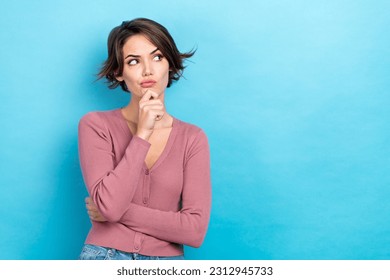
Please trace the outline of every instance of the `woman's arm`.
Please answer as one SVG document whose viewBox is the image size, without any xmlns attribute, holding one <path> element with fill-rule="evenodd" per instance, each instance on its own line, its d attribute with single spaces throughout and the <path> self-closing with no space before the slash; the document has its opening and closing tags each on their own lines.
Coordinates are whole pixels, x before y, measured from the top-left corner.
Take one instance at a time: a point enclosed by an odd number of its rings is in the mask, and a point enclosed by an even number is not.
<svg viewBox="0 0 390 280">
<path fill-rule="evenodd" d="M 131 204 L 121 219 L 120 222 L 132 228 L 133 230 L 141 232 L 166 241 L 188 245 L 194 247 L 199 247 L 202 243 L 206 233 L 210 216 L 211 200 L 210 160 L 209 149 L 206 136 L 201 130 L 194 141 L 187 155 L 187 159 L 184 169 L 184 182 L 182 194 L 182 209 L 178 212 L 170 212 L 149 208 L 134 204 Z"/>
<path fill-rule="evenodd" d="M 201 245 L 205 236 L 209 221 L 211 204 L 211 191 L 209 150 L 206 137 L 202 132 L 195 144 L 189 155 L 185 168 L 184 175 L 184 184 L 182 196 L 182 209 L 178 212 L 169 212 L 145 207 L 132 203 L 119 221 L 135 230 L 155 237 L 167 241 L 197 247 Z M 91 220 L 99 222 L 108 221 L 99 211 L 91 198 L 86 198 L 86 207 Z"/>
<path fill-rule="evenodd" d="M 112 141 L 108 130 L 104 124 L 98 113 L 89 113 L 80 120 L 79 127 L 79 153 L 80 163 L 85 183 L 89 193 L 101 214 L 110 222 L 116 222 L 122 217 L 134 195 L 138 183 L 145 158 L 150 146 L 150 143 L 136 136 L 132 138 L 120 162 L 115 167 L 115 161 L 113 152 Z"/>
</svg>

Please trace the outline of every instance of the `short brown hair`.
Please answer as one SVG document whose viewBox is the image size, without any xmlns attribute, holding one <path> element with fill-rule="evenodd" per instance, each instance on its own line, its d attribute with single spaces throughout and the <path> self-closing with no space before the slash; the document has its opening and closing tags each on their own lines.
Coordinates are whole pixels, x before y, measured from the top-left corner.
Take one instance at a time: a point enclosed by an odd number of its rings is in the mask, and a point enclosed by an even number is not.
<svg viewBox="0 0 390 280">
<path fill-rule="evenodd" d="M 109 35 L 107 44 L 108 46 L 108 57 L 104 63 L 98 75 L 98 80 L 104 77 L 107 79 L 110 89 L 114 89 L 120 85 L 124 91 L 130 92 L 129 91 L 124 81 L 119 81 L 115 78 L 123 74 L 124 59 L 123 56 L 123 47 L 128 38 L 133 35 L 141 34 L 147 37 L 162 53 L 164 57 L 168 60 L 170 69 L 167 87 L 170 87 L 173 81 L 179 80 L 185 67 L 183 64 L 184 60 L 192 56 L 195 52 L 195 50 L 185 53 L 180 53 L 172 37 L 166 28 L 160 24 L 152 20 L 144 18 L 137 18 L 130 21 L 125 21 L 120 25 L 112 29 Z"/>
</svg>

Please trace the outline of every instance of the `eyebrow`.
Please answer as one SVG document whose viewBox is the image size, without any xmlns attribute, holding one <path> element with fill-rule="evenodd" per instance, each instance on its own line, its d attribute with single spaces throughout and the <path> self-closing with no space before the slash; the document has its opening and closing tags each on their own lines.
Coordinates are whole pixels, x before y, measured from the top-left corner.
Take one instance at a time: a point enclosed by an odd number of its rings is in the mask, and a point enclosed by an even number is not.
<svg viewBox="0 0 390 280">
<path fill-rule="evenodd" d="M 126 56 L 125 59 L 127 59 L 129 57 L 140 57 L 140 55 L 139 55 L 130 54 Z M 157 47 L 156 49 L 151 52 L 150 54 L 153 54 L 159 50 Z"/>
</svg>

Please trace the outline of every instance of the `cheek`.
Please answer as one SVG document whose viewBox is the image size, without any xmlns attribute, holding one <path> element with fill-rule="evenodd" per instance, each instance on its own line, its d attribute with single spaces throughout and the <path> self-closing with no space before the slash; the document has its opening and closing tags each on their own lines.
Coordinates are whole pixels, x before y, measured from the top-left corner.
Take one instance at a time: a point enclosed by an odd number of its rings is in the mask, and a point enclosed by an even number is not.
<svg viewBox="0 0 390 280">
<path fill-rule="evenodd" d="M 165 85 L 167 85 L 169 80 L 170 72 L 168 67 L 166 70 L 165 68 L 164 74 L 162 78 L 162 81 L 163 79 Z"/>
<path fill-rule="evenodd" d="M 164 80 L 168 80 L 169 76 L 169 65 L 168 61 L 164 59 L 164 61 L 159 64 L 159 68 L 158 71 L 160 74 L 161 79 Z"/>
<path fill-rule="evenodd" d="M 135 83 L 137 80 L 137 73 L 135 70 L 129 71 L 128 69 L 127 71 L 123 73 L 123 77 L 126 83 L 130 84 L 131 83 Z"/>
<path fill-rule="evenodd" d="M 169 76 L 169 72 L 170 74 L 169 70 L 165 75 L 163 79 L 164 79 L 164 82 L 166 86 L 168 84 Z"/>
<path fill-rule="evenodd" d="M 134 75 L 129 75 L 127 72 L 124 76 L 123 74 L 124 82 L 125 82 L 127 87 L 130 92 L 132 92 L 136 91 L 138 87 L 137 88 L 138 83 L 137 80 Z"/>
</svg>

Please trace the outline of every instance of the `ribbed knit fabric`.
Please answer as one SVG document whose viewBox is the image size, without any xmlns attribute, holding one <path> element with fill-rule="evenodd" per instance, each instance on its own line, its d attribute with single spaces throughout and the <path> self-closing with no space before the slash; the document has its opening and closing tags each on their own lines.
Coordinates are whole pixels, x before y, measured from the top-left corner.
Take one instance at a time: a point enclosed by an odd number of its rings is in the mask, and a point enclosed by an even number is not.
<svg viewBox="0 0 390 280">
<path fill-rule="evenodd" d="M 174 118 L 171 132 L 164 150 L 153 166 L 149 170 L 144 162 L 151 143 L 132 135 L 119 109 L 109 111 L 88 113 L 79 122 L 79 155 L 82 172 L 88 192 L 99 209 L 108 222 L 93 222 L 85 243 L 113 248 L 124 251 L 153 256 L 174 256 L 183 254 L 183 244 L 199 248 L 205 236 L 209 221 L 211 201 L 210 158 L 207 137 L 200 128 Z"/>
</svg>

